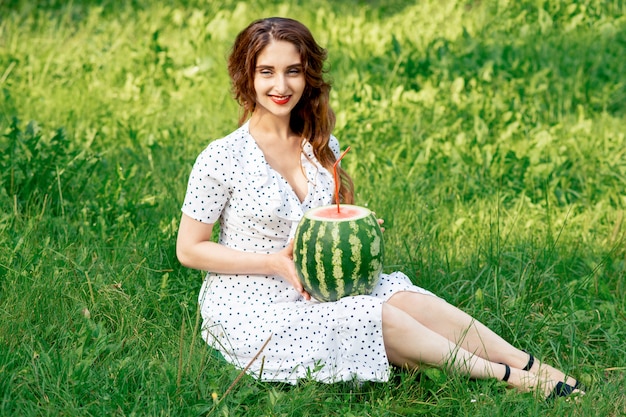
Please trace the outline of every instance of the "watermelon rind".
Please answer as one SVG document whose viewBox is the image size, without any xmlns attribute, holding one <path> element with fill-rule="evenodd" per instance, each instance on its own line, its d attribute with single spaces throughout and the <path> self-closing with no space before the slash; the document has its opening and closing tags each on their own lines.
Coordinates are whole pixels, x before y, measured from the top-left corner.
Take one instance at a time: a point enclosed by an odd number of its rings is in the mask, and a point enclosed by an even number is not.
<svg viewBox="0 0 626 417">
<path fill-rule="evenodd" d="M 341 205 L 339 209 L 355 214 L 349 218 L 330 218 L 318 214 L 326 212 L 332 207 L 336 210 L 337 205 L 314 208 L 306 212 L 298 225 L 294 240 L 294 260 L 298 275 L 304 287 L 311 296 L 320 301 L 335 301 L 344 297 L 370 294 L 378 281 L 383 268 L 384 250 L 382 231 L 374 214 L 367 208 L 351 205 Z"/>
</svg>

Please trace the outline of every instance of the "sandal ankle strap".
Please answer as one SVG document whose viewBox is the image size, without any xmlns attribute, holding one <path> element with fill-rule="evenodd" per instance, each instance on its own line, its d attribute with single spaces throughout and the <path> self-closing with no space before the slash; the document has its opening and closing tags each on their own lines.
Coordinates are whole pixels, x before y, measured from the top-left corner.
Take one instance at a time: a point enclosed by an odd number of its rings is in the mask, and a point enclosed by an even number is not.
<svg viewBox="0 0 626 417">
<path fill-rule="evenodd" d="M 501 364 L 505 366 L 505 374 L 502 379 L 502 381 L 507 382 L 509 379 L 511 373 L 511 369 L 509 365 L 505 364 Z"/>
<path fill-rule="evenodd" d="M 529 355 L 529 359 L 527 365 L 522 369 L 525 371 L 530 371 L 534 363 L 535 359 L 533 355 L 528 352 L 524 350 L 524 352 L 528 354 Z"/>
</svg>

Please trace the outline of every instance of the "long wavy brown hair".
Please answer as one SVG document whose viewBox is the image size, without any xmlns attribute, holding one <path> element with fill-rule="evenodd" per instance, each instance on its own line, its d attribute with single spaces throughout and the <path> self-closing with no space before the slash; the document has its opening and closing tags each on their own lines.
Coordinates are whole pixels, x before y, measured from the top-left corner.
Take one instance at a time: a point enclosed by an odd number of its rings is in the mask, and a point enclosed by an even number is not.
<svg viewBox="0 0 626 417">
<path fill-rule="evenodd" d="M 301 98 L 291 114 L 290 127 L 293 132 L 307 139 L 313 148 L 315 156 L 322 165 L 332 173 L 336 157 L 329 146 L 329 139 L 335 124 L 335 116 L 329 104 L 331 84 L 324 79 L 325 70 L 324 65 L 327 55 L 326 50 L 317 44 L 308 28 L 298 21 L 286 18 L 274 17 L 254 21 L 237 36 L 228 60 L 228 69 L 232 84 L 233 94 L 243 110 L 239 121 L 242 125 L 256 108 L 256 93 L 254 89 L 254 80 L 257 57 L 264 48 L 273 41 L 286 41 L 292 43 L 299 52 L 305 77 L 305 89 Z M 343 203 L 351 204 L 354 199 L 352 179 L 344 170 L 338 167 L 340 179 L 339 199 Z"/>
</svg>

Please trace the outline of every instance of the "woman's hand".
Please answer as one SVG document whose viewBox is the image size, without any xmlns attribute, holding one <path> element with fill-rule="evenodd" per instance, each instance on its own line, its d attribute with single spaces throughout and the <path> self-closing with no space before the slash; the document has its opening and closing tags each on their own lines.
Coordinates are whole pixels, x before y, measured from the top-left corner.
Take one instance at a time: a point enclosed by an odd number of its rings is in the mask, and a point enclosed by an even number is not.
<svg viewBox="0 0 626 417">
<path fill-rule="evenodd" d="M 384 220 L 381 218 L 377 218 L 377 221 L 380 228 L 383 233 L 385 230 L 383 226 Z M 376 215 L 376 213 L 372 211 L 372 213 L 375 217 Z"/>
<path fill-rule="evenodd" d="M 307 300 L 312 298 L 304 288 L 297 274 L 293 258 L 293 240 L 290 240 L 287 246 L 282 250 L 272 255 L 274 257 L 273 262 L 275 274 L 285 278 L 296 290 L 299 293 Z"/>
</svg>

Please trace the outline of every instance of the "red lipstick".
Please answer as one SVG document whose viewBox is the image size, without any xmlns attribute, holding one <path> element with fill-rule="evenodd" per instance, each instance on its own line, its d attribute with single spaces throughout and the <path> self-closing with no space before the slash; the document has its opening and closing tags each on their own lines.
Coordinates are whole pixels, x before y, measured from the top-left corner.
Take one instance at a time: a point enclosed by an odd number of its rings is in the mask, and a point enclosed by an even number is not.
<svg viewBox="0 0 626 417">
<path fill-rule="evenodd" d="M 270 96 L 271 100 L 277 104 L 279 105 L 283 105 L 289 102 L 290 98 L 290 96 Z"/>
</svg>

